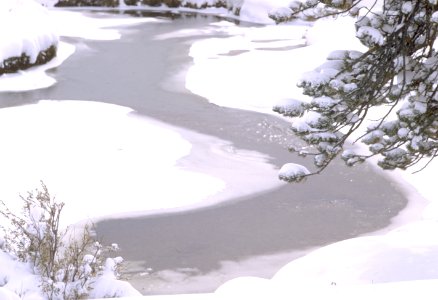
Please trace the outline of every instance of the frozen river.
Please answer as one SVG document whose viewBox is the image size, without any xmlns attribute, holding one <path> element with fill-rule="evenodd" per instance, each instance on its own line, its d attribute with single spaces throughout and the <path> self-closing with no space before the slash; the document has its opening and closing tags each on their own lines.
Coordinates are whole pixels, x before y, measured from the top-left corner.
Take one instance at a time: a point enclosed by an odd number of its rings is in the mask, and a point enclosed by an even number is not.
<svg viewBox="0 0 438 300">
<path fill-rule="evenodd" d="M 292 258 L 309 249 L 377 230 L 389 225 L 391 219 L 408 203 L 395 184 L 366 164 L 352 170 L 337 162 L 323 174 L 298 185 L 275 184 L 261 190 L 254 186 L 254 192 L 247 190 L 245 197 L 234 197 L 231 193 L 228 198 L 214 205 L 187 211 L 149 215 L 141 217 L 118 219 L 113 218 L 97 223 L 97 235 L 105 242 L 118 242 L 122 255 L 128 262 L 127 275 L 136 288 L 145 294 L 151 294 L 212 291 L 221 283 L 237 275 L 252 275 L 269 277 Z M 57 82 L 55 86 L 37 91 L 0 94 L 0 106 L 4 108 L 34 103 L 42 99 L 95 101 L 129 107 L 139 116 L 145 116 L 176 127 L 178 132 L 193 145 L 193 154 L 180 162 L 182 166 L 208 173 L 208 157 L 199 157 L 209 141 L 208 136 L 230 141 L 231 148 L 265 154 L 270 164 L 278 168 L 286 162 L 302 160 L 287 152 L 286 147 L 293 138 L 288 133 L 288 124 L 275 116 L 217 106 L 185 90 L 183 79 L 174 76 L 187 68 L 192 62 L 188 54 L 192 42 L 205 37 L 200 29 L 220 19 L 210 16 L 157 14 L 153 16 L 169 22 L 147 23 L 126 29 L 121 39 L 113 41 L 94 41 L 70 38 L 66 41 L 76 45 L 78 51 L 60 67 L 51 71 Z M 192 30 L 197 34 L 158 40 L 157 36 L 184 29 Z M 233 174 L 233 170 L 223 170 L 221 174 L 234 183 L 234 189 L 239 190 L 240 181 L 246 179 Z M 147 182 L 139 182 L 138 189 L 149 189 Z M 126 174 L 127 178 L 137 182 L 136 174 Z M 214 37 L 227 37 L 225 32 Z M 243 186 L 248 189 L 252 186 L 246 182 Z M 187 132 L 196 132 L 199 136 Z"/>
</svg>

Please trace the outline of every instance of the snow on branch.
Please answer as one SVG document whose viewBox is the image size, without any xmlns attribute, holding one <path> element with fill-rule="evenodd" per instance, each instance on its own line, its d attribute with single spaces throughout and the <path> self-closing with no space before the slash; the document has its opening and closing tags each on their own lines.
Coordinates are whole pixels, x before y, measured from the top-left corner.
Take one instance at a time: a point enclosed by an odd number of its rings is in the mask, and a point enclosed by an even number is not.
<svg viewBox="0 0 438 300">
<path fill-rule="evenodd" d="M 289 163 L 284 165 L 283 166 L 279 172 L 279 178 L 284 181 L 289 182 L 299 182 L 303 180 L 312 173 L 305 167 L 301 165 L 293 163 Z"/>
<path fill-rule="evenodd" d="M 413 1 L 390 0 L 383 2 L 380 13 L 376 10 L 359 17 L 356 23 L 356 37 L 369 49 L 365 53 L 341 50 L 330 53 L 325 63 L 311 72 L 304 74 L 298 84 L 303 90 L 304 94 L 313 98 L 308 104 L 302 104 L 297 101 L 281 106 L 275 105 L 274 110 L 284 115 L 293 117 L 291 127 L 295 134 L 307 143 L 306 149 L 310 149 L 318 173 L 327 166 L 340 154 L 347 165 L 354 165 L 360 163 L 373 156 L 380 158 L 378 165 L 385 169 L 406 169 L 424 161 L 429 161 L 438 156 L 438 55 L 437 46 L 438 25 L 437 21 L 438 5 L 436 1 Z M 345 142 L 357 132 L 354 139 L 368 145 L 369 151 L 358 153 L 343 150 Z M 346 5 L 345 1 L 306 1 L 308 7 L 326 4 L 333 8 Z M 298 169 L 291 169 L 297 172 L 284 173 L 284 178 L 300 179 L 302 175 Z M 379 115 L 372 126 L 367 127 L 370 116 L 378 108 Z M 359 7 L 360 1 L 350 1 L 350 7 Z M 338 13 L 343 13 L 346 9 L 338 7 Z M 304 13 L 305 6 L 300 6 Z"/>
</svg>

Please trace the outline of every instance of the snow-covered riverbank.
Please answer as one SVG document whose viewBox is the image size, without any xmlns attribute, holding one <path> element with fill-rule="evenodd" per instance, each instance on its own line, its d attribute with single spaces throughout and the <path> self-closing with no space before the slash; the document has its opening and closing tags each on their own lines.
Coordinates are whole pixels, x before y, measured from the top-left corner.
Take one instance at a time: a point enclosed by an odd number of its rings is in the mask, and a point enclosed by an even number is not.
<svg viewBox="0 0 438 300">
<path fill-rule="evenodd" d="M 184 136 L 199 141 L 199 145 L 192 145 L 171 126 L 135 115 L 131 109 L 119 106 L 85 101 L 66 101 L 59 102 L 51 100 L 24 106 L 0 109 L 2 127 L 10 129 L 2 132 L 1 139 L 5 146 L 1 151 L 3 169 L 0 175 L 3 186 L 0 196 L 11 209 L 18 209 L 17 195 L 37 186 L 42 179 L 57 198 L 66 203 L 66 213 L 61 222 L 66 225 L 85 220 L 126 214 L 132 215 L 192 209 L 275 187 L 281 184 L 276 178 L 276 171 L 264 155 L 250 151 L 237 149 L 228 142 L 186 130 Z M 154 18 L 131 19 L 126 17 L 116 18 L 89 18 L 78 12 L 72 13 L 57 11 L 51 13 L 51 17 L 66 23 L 57 28 L 58 35 L 65 37 L 76 37 L 84 39 L 116 39 L 120 37 L 120 30 L 127 25 L 145 22 L 164 22 Z M 56 84 L 54 79 L 48 85 L 43 66 L 13 75 L 4 76 L 0 79 L 5 91 L 30 90 Z M 39 298 L 35 278 L 26 266 L 15 264 L 20 271 L 15 272 L 12 268 L 2 269 L 0 277 L 8 278 L 4 288 L 20 293 L 26 298 Z M 5 265 L 14 264 L 7 255 L 2 255 L 0 264 Z M 72 45 L 63 43 L 70 54 L 75 50 Z M 208 175 L 209 171 L 199 172 L 200 168 L 214 170 L 215 175 Z M 132 294 L 128 289 L 120 291 L 122 295 Z M 117 282 L 112 282 L 110 287 L 119 286 Z M 40 74 L 40 78 L 29 74 Z M 80 28 L 71 24 L 81 24 Z M 55 65 L 47 65 L 46 70 Z M 179 163 L 184 157 L 184 165 Z"/>
<path fill-rule="evenodd" d="M 295 261 L 284 268 L 271 280 L 244 278 L 233 280 L 218 290 L 216 294 L 198 297 L 205 298 L 233 299 L 239 296 L 264 295 L 277 299 L 295 296 L 301 298 L 323 297 L 327 299 L 342 299 L 368 297 L 380 298 L 384 297 L 411 298 L 411 292 L 423 299 L 431 299 L 436 292 L 437 267 L 435 269 L 438 244 L 436 237 L 438 215 L 431 180 L 438 169 L 435 163 L 423 172 L 413 175 L 394 173 L 396 177 L 404 176 L 406 186 L 414 186 L 417 190 L 413 191 L 410 212 L 420 208 L 423 203 L 419 195 L 425 196 L 429 202 L 426 210 L 408 219 L 408 223 L 392 232 L 370 237 L 363 237 L 338 243 L 322 248 L 303 258 Z M 293 48 L 307 42 L 304 36 L 308 29 L 304 27 L 275 27 L 242 29 L 224 22 L 212 24 L 212 28 L 228 31 L 231 35 L 228 41 L 205 40 L 195 43 L 192 49 L 195 65 L 189 72 L 187 84 L 191 90 L 197 92 L 206 82 L 201 78 L 208 78 L 209 82 L 222 82 L 221 86 L 209 85 L 208 92 L 215 96 L 202 95 L 221 105 L 228 105 L 224 100 L 231 95 L 218 93 L 225 85 L 240 97 L 232 103 L 240 108 L 247 108 L 259 111 L 269 111 L 272 103 L 262 101 L 272 94 L 264 92 L 270 89 L 277 98 L 295 96 L 293 79 L 302 72 L 310 69 L 324 59 L 321 44 L 317 47 Z M 116 118 L 126 125 L 126 109 L 119 110 L 107 107 L 112 118 Z M 112 154 L 118 156 L 119 145 L 111 144 L 113 140 L 109 139 L 105 141 L 112 146 Z M 324 23 L 310 31 L 317 35 L 329 25 Z M 222 183 L 213 179 L 213 192 L 221 188 Z M 220 78 L 205 77 L 206 72 L 221 74 Z M 102 156 L 100 163 L 102 171 L 106 167 Z M 260 82 L 259 76 L 253 76 L 255 70 L 257 75 L 265 75 Z M 254 87 L 260 87 L 259 93 L 253 93 Z M 290 61 L 295 63 L 285 67 L 285 63 Z M 198 86 L 194 85 L 194 78 L 198 78 Z M 71 107 L 56 107 L 61 111 Z M 186 144 L 175 136 L 184 148 Z M 34 108 L 44 108 L 44 102 L 41 107 L 35 104 Z M 25 112 L 30 107 L 17 109 Z M 274 42 L 272 34 L 278 34 Z M 93 120 L 93 112 L 87 119 Z M 255 106 L 254 99 L 260 100 Z M 350 48 L 350 43 L 342 45 Z M 238 100 L 248 100 L 244 104 Z M 309 61 L 309 65 L 300 63 Z M 6 265 L 7 258 L 1 264 Z M 28 299 L 34 299 L 29 293 Z M 340 43 L 333 43 L 338 48 Z M 318 45 L 317 38 L 313 44 Z M 177 156 L 187 153 L 183 151 Z M 432 281 L 417 281 L 426 279 Z M 76 107 L 80 110 L 85 107 Z M 75 150 L 81 151 L 80 147 Z"/>
<path fill-rule="evenodd" d="M 0 3 L 0 27 L 4 29 L 0 33 L 0 75 L 6 73 L 15 72 L 36 65 L 40 65 L 49 61 L 56 55 L 56 50 L 58 46 L 58 38 L 54 31 L 54 25 L 49 19 L 47 11 L 37 3 L 31 0 L 11 1 L 13 0 L 5 0 Z"/>
</svg>

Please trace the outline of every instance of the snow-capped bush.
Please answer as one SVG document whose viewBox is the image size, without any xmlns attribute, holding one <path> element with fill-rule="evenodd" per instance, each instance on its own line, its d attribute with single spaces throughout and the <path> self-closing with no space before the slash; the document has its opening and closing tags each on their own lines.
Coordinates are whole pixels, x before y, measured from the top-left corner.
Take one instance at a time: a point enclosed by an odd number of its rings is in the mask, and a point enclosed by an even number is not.
<svg viewBox="0 0 438 300">
<path fill-rule="evenodd" d="M 3 228 L 5 233 L 4 238 L 3 249 L 18 260 L 29 265 L 33 274 L 38 278 L 40 292 L 49 300 L 76 300 L 88 295 L 96 280 L 112 271 L 113 281 L 118 278 L 118 267 L 122 261 L 121 257 L 112 260 L 111 268 L 105 265 L 106 256 L 113 247 L 104 247 L 92 238 L 89 226 L 85 226 L 79 234 L 70 232 L 68 228 L 63 231 L 60 227 L 60 218 L 64 204 L 56 202 L 50 195 L 46 186 L 42 183 L 42 188 L 33 192 L 29 192 L 26 197 L 21 197 L 23 202 L 22 213 L 18 214 L 11 210 L 0 200 L 0 215 L 6 218 L 11 226 Z M 15 291 L 22 294 L 22 291 Z"/>
</svg>

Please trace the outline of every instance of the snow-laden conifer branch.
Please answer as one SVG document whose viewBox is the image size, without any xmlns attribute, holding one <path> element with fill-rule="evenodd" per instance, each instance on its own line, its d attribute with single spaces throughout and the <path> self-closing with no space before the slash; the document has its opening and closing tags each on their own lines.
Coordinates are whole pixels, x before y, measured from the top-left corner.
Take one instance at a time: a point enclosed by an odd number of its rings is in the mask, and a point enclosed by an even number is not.
<svg viewBox="0 0 438 300">
<path fill-rule="evenodd" d="M 347 165 L 354 165 L 374 156 L 380 157 L 379 165 L 386 169 L 405 169 L 417 164 L 425 158 L 435 158 L 438 150 L 438 86 L 438 56 L 436 46 L 438 24 L 435 20 L 438 8 L 436 1 L 405 1 L 393 0 L 385 1 L 381 11 L 359 17 L 356 26 L 357 38 L 369 49 L 364 54 L 353 51 L 336 51 L 329 55 L 327 62 L 310 73 L 304 74 L 299 84 L 306 95 L 313 97 L 312 102 L 298 105 L 295 101 L 273 109 L 278 112 L 295 118 L 292 123 L 292 130 L 312 147 L 313 151 L 308 153 L 314 155 L 314 163 L 317 169 L 313 174 L 325 168 L 340 154 Z M 369 146 L 369 153 L 357 153 L 350 150 L 344 151 L 344 143 L 357 131 L 363 129 L 365 123 L 370 123 L 370 115 L 375 115 L 378 106 L 379 118 L 361 134 L 360 140 Z"/>
</svg>

